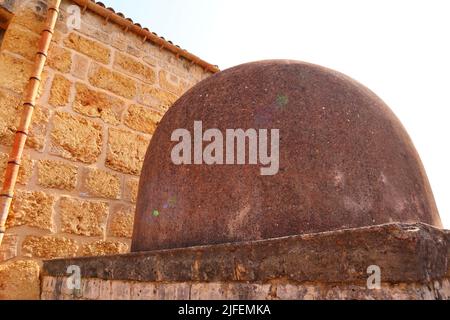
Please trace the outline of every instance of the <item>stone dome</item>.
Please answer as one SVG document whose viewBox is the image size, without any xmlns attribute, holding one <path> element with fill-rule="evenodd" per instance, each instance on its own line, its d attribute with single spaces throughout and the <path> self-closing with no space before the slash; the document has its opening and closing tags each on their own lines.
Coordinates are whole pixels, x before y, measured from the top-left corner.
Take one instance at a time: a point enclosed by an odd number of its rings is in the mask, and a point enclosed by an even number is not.
<svg viewBox="0 0 450 320">
<path fill-rule="evenodd" d="M 142 170 L 132 245 L 132 252 L 256 240 L 397 222 L 419 222 L 442 227 L 431 189 L 419 157 L 405 129 L 384 102 L 368 89 L 345 75 L 316 65 L 296 61 L 276 60 L 244 64 L 219 73 L 201 82 L 179 99 L 163 118 L 151 141 Z M 202 150 L 195 146 L 194 124 L 201 122 L 203 133 L 214 128 L 223 133 L 224 147 L 227 129 L 255 130 L 261 143 L 264 131 L 268 137 L 268 152 L 276 137 L 269 134 L 279 129 L 279 167 L 270 175 L 262 175 L 263 157 L 259 153 L 257 165 L 251 161 L 250 137 L 244 164 L 216 164 L 201 162 Z M 178 153 L 187 156 L 183 165 L 174 161 L 172 155 L 181 140 L 174 140 L 173 134 L 178 129 L 191 132 L 192 150 Z M 215 136 L 198 144 L 203 149 L 218 138 Z M 222 151 L 228 155 L 233 148 L 237 155 L 238 145 Z M 195 165 L 195 153 L 200 154 L 200 162 Z M 257 144 L 258 150 L 264 150 L 261 144 Z M 187 158 L 194 159 L 190 165 Z"/>
</svg>

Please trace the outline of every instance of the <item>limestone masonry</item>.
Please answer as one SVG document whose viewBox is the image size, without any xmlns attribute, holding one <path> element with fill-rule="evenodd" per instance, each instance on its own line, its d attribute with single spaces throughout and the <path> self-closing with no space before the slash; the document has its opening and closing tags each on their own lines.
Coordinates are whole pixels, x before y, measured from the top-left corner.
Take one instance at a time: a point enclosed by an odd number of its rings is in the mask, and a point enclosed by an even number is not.
<svg viewBox="0 0 450 320">
<path fill-rule="evenodd" d="M 116 24 L 88 10 L 82 13 L 80 30 L 69 29 L 66 23 L 68 15 L 66 9 L 73 1 L 63 1 L 59 19 L 45 70 L 37 108 L 33 116 L 32 128 L 20 173 L 15 197 L 7 224 L 7 234 L 0 250 L 0 298 L 39 298 L 39 273 L 42 259 L 125 253 L 129 251 L 139 176 L 147 147 L 160 120 L 171 104 L 188 89 L 211 74 L 200 66 L 159 47 Z M 2 180 L 12 140 L 20 118 L 21 95 L 27 83 L 47 9 L 47 1 L 0 1 L 1 10 L 12 13 L 2 40 L 0 52 L 0 180 Z"/>
</svg>

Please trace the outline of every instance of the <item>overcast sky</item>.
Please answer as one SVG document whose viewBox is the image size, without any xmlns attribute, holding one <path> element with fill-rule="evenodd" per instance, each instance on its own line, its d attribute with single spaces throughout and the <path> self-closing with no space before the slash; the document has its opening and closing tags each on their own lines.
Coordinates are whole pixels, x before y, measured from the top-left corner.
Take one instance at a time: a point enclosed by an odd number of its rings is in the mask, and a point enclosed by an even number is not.
<svg viewBox="0 0 450 320">
<path fill-rule="evenodd" d="M 445 227 L 450 229 L 450 144 L 447 140 L 450 136 L 450 80 L 450 1 L 399 1 L 366 1 L 356 0 L 352 1 L 246 0 L 104 0 L 103 2 L 130 17 L 144 26 L 222 69 L 247 62 L 265 59 L 283 58 L 300 60 L 322 65 L 344 73 L 366 85 L 381 97 L 394 111 L 408 130 L 425 165 Z"/>
</svg>

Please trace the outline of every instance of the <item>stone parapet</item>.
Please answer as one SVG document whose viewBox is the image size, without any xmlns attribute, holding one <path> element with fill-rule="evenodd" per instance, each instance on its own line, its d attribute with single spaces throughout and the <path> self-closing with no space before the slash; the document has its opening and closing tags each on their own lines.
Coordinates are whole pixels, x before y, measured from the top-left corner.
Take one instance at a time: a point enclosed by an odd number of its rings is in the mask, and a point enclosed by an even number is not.
<svg viewBox="0 0 450 320">
<path fill-rule="evenodd" d="M 448 258 L 449 254 L 449 233 L 423 224 L 387 224 L 378 226 L 288 237 L 259 241 L 206 246 L 91 258 L 80 258 L 45 261 L 43 271 L 42 298 L 49 299 L 257 299 L 449 299 L 450 293 Z M 81 268 L 82 285 L 80 290 L 67 290 L 67 268 L 74 265 Z M 370 276 L 367 269 L 371 266 L 378 266 L 380 270 L 381 289 L 369 289 L 367 284 Z"/>
</svg>

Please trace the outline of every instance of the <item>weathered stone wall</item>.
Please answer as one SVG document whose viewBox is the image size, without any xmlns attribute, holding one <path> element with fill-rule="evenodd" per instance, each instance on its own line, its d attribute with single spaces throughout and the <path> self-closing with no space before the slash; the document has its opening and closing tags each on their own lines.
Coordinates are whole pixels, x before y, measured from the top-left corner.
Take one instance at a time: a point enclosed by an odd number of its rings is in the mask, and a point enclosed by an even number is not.
<svg viewBox="0 0 450 320">
<path fill-rule="evenodd" d="M 389 224 L 377 226 L 295 236 L 259 241 L 186 248 L 82 259 L 74 258 L 46 261 L 43 268 L 42 299 L 85 299 L 89 300 L 118 299 L 189 299 L 193 300 L 214 299 L 242 299 L 246 300 L 287 299 L 450 299 L 449 233 L 423 224 Z M 78 266 L 81 285 L 78 289 L 70 289 L 74 279 L 68 279 L 67 269 L 71 266 Z M 380 288 L 371 286 L 369 266 L 378 266 Z"/>
<path fill-rule="evenodd" d="M 39 298 L 39 271 L 41 259 L 124 253 L 129 250 L 139 176 L 146 149 L 159 120 L 171 104 L 190 87 L 210 74 L 200 67 L 155 46 L 139 37 L 88 11 L 82 14 L 81 30 L 72 30 L 67 27 L 65 10 L 72 2 L 64 1 L 43 77 L 39 100 L 33 119 L 31 132 L 19 178 L 19 183 L 8 221 L 8 231 L 0 251 L 0 290 L 0 298 Z M 9 151 L 20 116 L 21 95 L 29 78 L 40 32 L 43 26 L 47 2 L 32 0 L 28 6 L 16 7 L 14 16 L 2 42 L 0 53 L 0 178 L 2 182 Z"/>
</svg>

